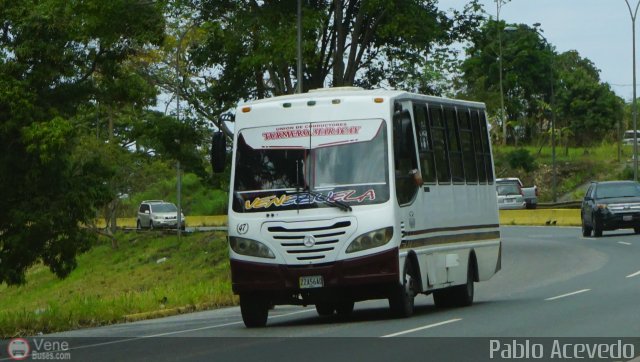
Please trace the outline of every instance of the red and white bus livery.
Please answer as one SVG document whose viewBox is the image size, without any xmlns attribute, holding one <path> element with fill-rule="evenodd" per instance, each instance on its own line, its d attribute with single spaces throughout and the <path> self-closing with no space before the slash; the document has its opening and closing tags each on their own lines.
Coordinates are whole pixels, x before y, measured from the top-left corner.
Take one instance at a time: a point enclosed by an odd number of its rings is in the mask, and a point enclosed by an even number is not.
<svg viewBox="0 0 640 362">
<path fill-rule="evenodd" d="M 236 111 L 228 218 L 232 290 L 239 295 L 243 320 L 247 327 L 265 326 L 270 306 L 279 304 L 314 305 L 320 315 L 352 313 L 355 302 L 370 299 L 387 299 L 394 315 L 405 317 L 412 314 L 414 299 L 418 294 L 432 294 L 437 306 L 465 306 L 473 303 L 474 283 L 491 278 L 501 268 L 501 247 L 492 154 L 483 104 L 396 91 L 335 88 L 250 102 L 239 106 Z"/>
</svg>

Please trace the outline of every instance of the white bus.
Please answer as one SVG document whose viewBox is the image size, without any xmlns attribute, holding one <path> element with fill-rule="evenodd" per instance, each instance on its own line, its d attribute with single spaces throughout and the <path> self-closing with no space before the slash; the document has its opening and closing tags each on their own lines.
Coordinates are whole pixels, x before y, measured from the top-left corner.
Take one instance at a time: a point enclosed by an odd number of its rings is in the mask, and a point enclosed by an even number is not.
<svg viewBox="0 0 640 362">
<path fill-rule="evenodd" d="M 347 314 L 353 312 L 354 302 L 372 299 L 388 299 L 391 311 L 402 318 L 412 314 L 415 295 L 432 293 L 437 306 L 467 306 L 473 303 L 474 283 L 491 278 L 501 267 L 501 246 L 493 165 L 484 104 L 415 94 L 399 91 L 334 88 L 255 101 L 240 105 L 236 112 L 228 216 L 228 234 L 233 292 L 239 295 L 242 318 L 247 327 L 266 326 L 270 305 L 315 305 L 318 315 Z M 225 148 L 214 142 L 214 158 Z"/>
</svg>

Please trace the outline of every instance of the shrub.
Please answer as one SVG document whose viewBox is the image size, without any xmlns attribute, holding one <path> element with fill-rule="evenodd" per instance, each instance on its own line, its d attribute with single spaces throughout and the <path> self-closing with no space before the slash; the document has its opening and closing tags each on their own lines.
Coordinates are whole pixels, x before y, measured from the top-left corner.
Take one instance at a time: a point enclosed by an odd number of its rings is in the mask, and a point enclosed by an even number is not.
<svg viewBox="0 0 640 362">
<path fill-rule="evenodd" d="M 618 177 L 621 180 L 633 180 L 634 178 L 634 168 L 627 165 L 619 174 Z"/>
<path fill-rule="evenodd" d="M 516 169 L 520 168 L 527 172 L 531 172 L 538 168 L 534 158 L 527 149 L 521 148 L 508 153 L 507 158 L 509 165 L 512 169 Z"/>
</svg>

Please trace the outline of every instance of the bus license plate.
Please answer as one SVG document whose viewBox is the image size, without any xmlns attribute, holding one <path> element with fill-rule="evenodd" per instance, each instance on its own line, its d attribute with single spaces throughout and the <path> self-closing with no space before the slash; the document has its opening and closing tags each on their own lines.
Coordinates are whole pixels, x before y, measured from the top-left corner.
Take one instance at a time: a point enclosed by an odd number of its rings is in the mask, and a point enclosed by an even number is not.
<svg viewBox="0 0 640 362">
<path fill-rule="evenodd" d="M 316 276 L 303 276 L 299 278 L 299 285 L 301 289 L 314 288 L 318 288 L 323 287 L 323 277 L 320 275 Z"/>
<path fill-rule="evenodd" d="M 633 217 L 632 215 L 623 215 L 623 221 L 631 221 Z"/>
</svg>

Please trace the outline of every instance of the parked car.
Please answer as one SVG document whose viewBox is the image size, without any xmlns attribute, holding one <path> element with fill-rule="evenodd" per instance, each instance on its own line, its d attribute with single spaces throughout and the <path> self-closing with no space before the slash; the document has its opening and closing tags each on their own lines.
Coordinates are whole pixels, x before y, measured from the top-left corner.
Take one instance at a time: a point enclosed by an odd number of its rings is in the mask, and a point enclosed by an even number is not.
<svg viewBox="0 0 640 362">
<path fill-rule="evenodd" d="M 151 229 L 158 228 L 177 228 L 177 212 L 178 210 L 175 204 L 161 200 L 146 200 L 141 202 L 138 210 L 137 221 L 136 225 L 138 229 L 147 228 Z M 184 214 L 181 213 L 181 229 L 184 230 L 186 225 Z"/>
<path fill-rule="evenodd" d="M 496 181 L 497 185 L 504 184 L 516 184 L 522 192 L 521 192 L 525 201 L 527 209 L 535 209 L 537 208 L 539 192 L 537 186 L 528 187 L 524 187 L 522 181 L 518 178 L 513 177 L 511 178 L 497 178 Z"/>
<path fill-rule="evenodd" d="M 507 183 L 505 184 L 498 184 L 496 185 L 498 204 L 499 209 L 523 209 L 527 206 L 523 196 L 521 192 L 521 188 L 517 185 L 513 183 Z"/>
<path fill-rule="evenodd" d="M 634 143 L 634 131 L 632 130 L 626 130 L 623 136 L 622 143 L 625 145 L 633 145 Z M 638 131 L 636 131 L 636 139 L 639 139 L 640 141 L 640 130 Z"/>
<path fill-rule="evenodd" d="M 625 228 L 633 228 L 636 234 L 640 234 L 640 183 L 633 181 L 607 181 L 605 182 L 593 182 L 587 191 L 582 203 L 581 214 L 582 232 L 583 236 L 591 236 L 592 230 L 595 237 L 601 237 L 604 230 L 613 230 Z"/>
</svg>

